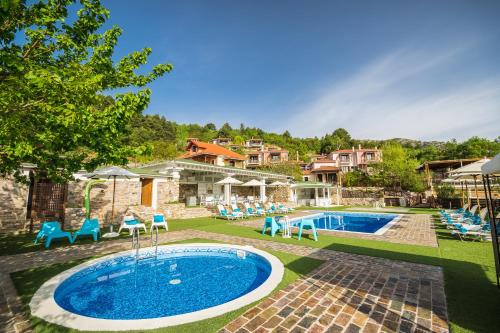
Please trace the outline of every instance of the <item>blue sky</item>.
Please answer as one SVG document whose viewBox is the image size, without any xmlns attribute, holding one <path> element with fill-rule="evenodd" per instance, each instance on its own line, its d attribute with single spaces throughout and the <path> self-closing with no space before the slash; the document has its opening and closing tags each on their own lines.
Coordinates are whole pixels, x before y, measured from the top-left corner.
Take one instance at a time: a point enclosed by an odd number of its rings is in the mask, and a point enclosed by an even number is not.
<svg viewBox="0 0 500 333">
<path fill-rule="evenodd" d="M 277 132 L 288 130 L 294 135 L 304 137 L 321 136 L 339 127 L 345 127 L 354 137 L 380 139 L 399 137 L 431 140 L 456 138 L 460 140 L 476 135 L 492 138 L 500 136 L 500 1 L 321 1 L 215 0 L 141 1 L 103 0 L 104 5 L 112 11 L 108 24 L 118 24 L 124 31 L 117 49 L 117 57 L 146 46 L 153 49 L 150 63 L 169 62 L 174 65 L 174 71 L 150 85 L 153 92 L 146 114 L 161 114 L 172 120 L 184 123 L 215 123 L 219 126 L 226 121 L 237 127 L 241 123 Z"/>
</svg>

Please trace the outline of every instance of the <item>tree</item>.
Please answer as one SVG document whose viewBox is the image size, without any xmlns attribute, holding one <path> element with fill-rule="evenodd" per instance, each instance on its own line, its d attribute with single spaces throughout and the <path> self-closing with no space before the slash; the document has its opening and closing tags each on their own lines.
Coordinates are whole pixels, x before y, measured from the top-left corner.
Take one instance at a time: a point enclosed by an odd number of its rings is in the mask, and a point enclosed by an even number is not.
<svg viewBox="0 0 500 333">
<path fill-rule="evenodd" d="M 344 176 L 344 182 L 345 186 L 349 187 L 358 186 L 371 186 L 374 182 L 368 173 L 361 170 L 356 169 L 349 172 L 347 172 Z"/>
<path fill-rule="evenodd" d="M 437 198 L 442 199 L 447 199 L 456 198 L 455 189 L 452 185 L 443 183 L 436 188 L 436 192 Z"/>
<path fill-rule="evenodd" d="M 237 145 L 241 145 L 245 144 L 245 139 L 241 136 L 238 135 L 233 138 L 233 143 Z"/>
<path fill-rule="evenodd" d="M 136 75 L 136 70 L 146 63 L 152 49 L 146 48 L 132 53 L 115 62 L 111 58 L 122 31 L 117 25 L 102 33 L 97 33 L 109 16 L 109 11 L 100 5 L 99 0 L 81 0 L 78 6 L 70 0 L 46 0 L 27 5 L 25 1 L 4 1 L 0 18 L 0 175 L 13 174 L 19 180 L 24 180 L 18 172 L 23 162 L 35 163 L 38 169 L 46 172 L 49 178 L 58 181 L 72 180 L 72 174 L 82 169 L 91 170 L 103 164 L 125 164 L 129 156 L 140 153 L 143 148 L 126 146 L 123 142 L 130 120 L 144 110 L 149 102 L 151 91 L 143 87 L 173 69 L 171 64 L 160 64 L 153 67 L 150 73 Z M 111 98 L 104 96 L 107 91 L 122 90 Z"/>
<path fill-rule="evenodd" d="M 383 159 L 381 163 L 374 164 L 375 176 L 379 181 L 381 185 L 392 188 L 419 192 L 423 191 L 423 180 L 421 175 L 417 174 L 416 169 L 419 164 L 417 160 L 410 158 L 404 148 L 398 143 L 390 142 L 382 145 L 382 155 Z"/>
<path fill-rule="evenodd" d="M 226 122 L 221 127 L 218 132 L 218 137 L 225 138 L 230 138 L 233 130 L 230 125 L 230 124 Z"/>
<path fill-rule="evenodd" d="M 353 144 L 353 140 L 350 135 L 346 130 L 342 128 L 337 128 L 331 135 L 327 134 L 321 139 L 320 152 L 327 154 L 333 151 L 343 149 L 347 149 L 351 148 Z"/>
<path fill-rule="evenodd" d="M 293 162 L 281 162 L 279 163 L 271 163 L 259 166 L 256 168 L 259 170 L 282 174 L 287 175 L 292 177 L 296 180 L 301 181 L 302 179 L 302 172 L 300 167 L 297 163 Z"/>
<path fill-rule="evenodd" d="M 215 124 L 213 123 L 209 123 L 205 125 L 205 128 L 212 131 L 216 131 L 217 129 Z"/>
</svg>

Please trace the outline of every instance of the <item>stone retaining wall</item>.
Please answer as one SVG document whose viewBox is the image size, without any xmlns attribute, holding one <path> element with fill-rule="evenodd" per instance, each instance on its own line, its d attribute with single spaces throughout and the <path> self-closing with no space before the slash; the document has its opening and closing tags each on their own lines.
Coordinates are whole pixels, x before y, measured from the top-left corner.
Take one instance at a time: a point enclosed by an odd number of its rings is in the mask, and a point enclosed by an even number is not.
<svg viewBox="0 0 500 333">
<path fill-rule="evenodd" d="M 26 220 L 28 193 L 28 186 L 23 184 L 16 183 L 13 178 L 7 177 L 9 178 L 0 178 L 0 232 L 14 232 L 25 229 L 27 225 Z"/>
<path fill-rule="evenodd" d="M 141 184 L 139 180 L 117 180 L 115 190 L 114 219 L 115 224 L 120 222 L 124 214 L 130 206 L 138 206 L 141 202 Z M 79 227 L 84 217 L 84 194 L 87 181 L 81 181 L 77 182 L 72 182 L 68 184 L 68 194 L 65 212 L 65 228 Z M 103 183 L 95 184 L 90 191 L 90 200 L 91 216 L 96 216 L 102 221 L 110 221 L 112 213 L 113 187 L 113 180 L 107 180 Z"/>
<path fill-rule="evenodd" d="M 289 187 L 285 186 L 280 186 L 276 187 L 270 187 L 266 188 L 266 195 L 268 199 L 268 201 L 277 202 L 287 202 L 290 196 L 290 191 Z"/>
<path fill-rule="evenodd" d="M 384 206 L 384 198 L 341 198 L 341 204 L 343 205 L 358 206 L 374 206 L 375 202 L 379 202 L 379 206 Z M 332 202 L 334 202 L 333 199 Z"/>
</svg>

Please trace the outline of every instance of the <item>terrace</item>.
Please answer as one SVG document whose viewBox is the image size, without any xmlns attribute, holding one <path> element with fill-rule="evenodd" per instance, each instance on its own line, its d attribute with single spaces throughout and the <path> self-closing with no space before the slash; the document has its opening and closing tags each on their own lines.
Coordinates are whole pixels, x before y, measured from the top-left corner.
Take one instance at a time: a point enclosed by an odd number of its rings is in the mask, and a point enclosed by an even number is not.
<svg viewBox="0 0 500 333">
<path fill-rule="evenodd" d="M 169 231 L 160 231 L 158 243 L 162 244 L 203 243 L 222 243 L 252 246 L 270 253 L 286 265 L 283 279 L 273 292 L 260 300 L 219 316 L 178 326 L 163 328 L 161 332 L 179 331 L 190 332 L 305 332 L 352 332 L 356 331 L 375 332 L 403 331 L 440 332 L 492 332 L 496 326 L 495 314 L 500 305 L 498 291 L 494 286 L 495 276 L 490 244 L 486 242 L 461 242 L 437 221 L 435 210 L 409 209 L 397 222 L 381 237 L 320 230 L 317 243 L 308 234 L 298 241 L 296 231 L 292 228 L 292 238 L 274 237 L 260 233 L 264 218 L 253 218 L 231 222 L 210 218 L 169 220 Z M 29 304 L 31 297 L 45 281 L 59 273 L 90 259 L 130 249 L 130 237 L 123 234 L 116 240 L 85 241 L 74 246 L 63 242 L 54 243 L 54 248 L 49 250 L 32 243 L 33 235 L 23 234 L 16 236 L 2 236 L 0 243 L 2 256 L 0 256 L 2 300 L 1 316 L 8 332 L 30 331 L 65 332 L 70 330 L 30 315 Z M 298 217 L 316 213 L 300 209 L 288 216 Z M 361 208 L 338 207 L 335 211 L 365 211 Z M 141 235 L 142 247 L 149 246 L 149 236 Z"/>
</svg>

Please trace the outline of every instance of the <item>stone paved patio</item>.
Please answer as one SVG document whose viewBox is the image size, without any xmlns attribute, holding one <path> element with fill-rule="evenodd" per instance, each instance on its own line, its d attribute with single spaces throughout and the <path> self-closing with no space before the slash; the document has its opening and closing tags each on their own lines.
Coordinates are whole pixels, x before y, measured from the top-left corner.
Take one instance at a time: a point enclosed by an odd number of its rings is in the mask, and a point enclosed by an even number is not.
<svg viewBox="0 0 500 333">
<path fill-rule="evenodd" d="M 270 238 L 252 239 L 194 230 L 185 230 L 160 234 L 159 242 L 163 243 L 195 238 L 201 238 L 237 244 L 251 245 L 259 248 L 285 252 L 325 260 L 322 266 L 283 290 L 274 293 L 225 327 L 221 332 L 358 332 L 393 332 L 397 331 L 432 332 L 448 332 L 447 315 L 442 270 L 438 267 L 402 262 L 303 246 L 298 241 L 296 245 L 273 242 Z M 130 249 L 130 243 L 127 239 L 91 244 L 69 246 L 52 250 L 0 257 L 0 321 L 6 323 L 3 332 L 31 332 L 29 322 L 21 312 L 21 304 L 8 273 L 31 268 Z M 146 239 L 143 245 L 148 246 Z"/>
<path fill-rule="evenodd" d="M 400 214 L 402 218 L 381 235 L 376 235 L 350 232 L 346 232 L 319 230 L 319 233 L 341 237 L 375 240 L 405 244 L 429 246 L 438 247 L 437 239 L 432 221 L 431 216 L 426 214 Z M 234 224 L 244 226 L 258 228 L 262 227 L 264 220 L 265 219 L 244 220 Z M 297 217 L 310 215 L 318 213 L 315 211 L 300 211 L 287 215 L 290 217 Z"/>
</svg>

